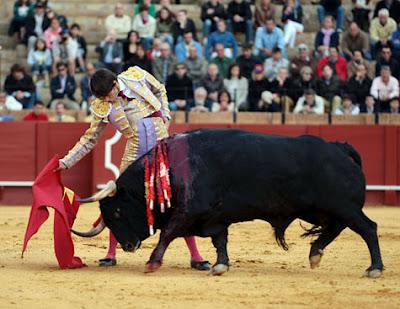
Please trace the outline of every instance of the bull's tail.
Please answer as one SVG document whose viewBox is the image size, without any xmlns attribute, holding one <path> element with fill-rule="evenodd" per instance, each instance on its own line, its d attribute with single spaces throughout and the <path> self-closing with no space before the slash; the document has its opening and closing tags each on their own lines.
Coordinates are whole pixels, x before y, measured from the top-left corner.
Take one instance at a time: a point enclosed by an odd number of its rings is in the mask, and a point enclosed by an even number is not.
<svg viewBox="0 0 400 309">
<path fill-rule="evenodd" d="M 352 158 L 357 165 L 359 165 L 360 168 L 362 168 L 362 160 L 360 155 L 355 148 L 351 145 L 347 143 L 337 142 L 331 142 L 331 144 L 334 144 L 346 154 Z"/>
</svg>

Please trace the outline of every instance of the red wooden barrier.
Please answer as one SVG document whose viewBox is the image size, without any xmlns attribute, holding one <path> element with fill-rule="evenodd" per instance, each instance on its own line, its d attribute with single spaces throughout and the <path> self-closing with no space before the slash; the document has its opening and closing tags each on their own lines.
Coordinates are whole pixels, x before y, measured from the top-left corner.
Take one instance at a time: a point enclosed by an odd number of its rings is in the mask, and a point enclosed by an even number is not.
<svg viewBox="0 0 400 309">
<path fill-rule="evenodd" d="M 206 125 L 212 128 L 238 128 L 261 133 L 294 136 L 305 134 L 312 134 L 328 140 L 346 141 L 354 145 L 361 154 L 368 185 L 399 185 L 400 173 L 399 157 L 400 151 L 400 127 L 394 126 L 354 125 L 337 125 L 333 126 L 321 125 Z M 37 174 L 52 156 L 57 153 L 63 156 L 76 142 L 89 125 L 82 123 L 68 124 L 46 123 L 0 123 L 0 181 L 33 181 Z M 105 169 L 105 142 L 114 136 L 115 130 L 109 126 L 104 133 L 98 144 L 92 152 L 73 168 L 63 173 L 63 180 L 65 184 L 82 196 L 91 194 L 99 184 L 103 184 L 114 177 L 114 173 L 109 169 Z M 0 204 L 6 205 L 13 204 L 30 204 L 31 191 L 29 187 L 22 188 L 0 187 Z M 399 195 L 396 191 L 373 191 L 367 193 L 367 202 L 371 204 L 400 204 Z M 125 145 L 125 140 L 122 136 L 119 141 L 111 147 L 111 163 L 118 169 Z M 172 134 L 203 127 L 201 125 L 177 124 L 171 126 L 170 130 Z"/>
</svg>

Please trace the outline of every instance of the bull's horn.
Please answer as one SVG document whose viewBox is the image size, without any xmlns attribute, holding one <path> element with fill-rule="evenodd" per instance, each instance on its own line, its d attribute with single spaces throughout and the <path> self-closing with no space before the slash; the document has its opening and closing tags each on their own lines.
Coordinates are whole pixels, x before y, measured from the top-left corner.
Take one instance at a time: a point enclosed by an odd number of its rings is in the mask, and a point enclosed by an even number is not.
<svg viewBox="0 0 400 309">
<path fill-rule="evenodd" d="M 115 182 L 111 180 L 111 181 L 108 182 L 105 188 L 100 191 L 96 193 L 92 196 L 88 198 L 80 199 L 78 199 L 78 202 L 83 203 L 88 203 L 98 201 L 108 196 L 112 196 L 115 195 L 116 191 L 116 186 Z"/>
<path fill-rule="evenodd" d="M 104 230 L 106 226 L 103 219 L 97 224 L 97 225 L 90 230 L 86 232 L 81 232 L 71 229 L 71 232 L 75 234 L 76 235 L 83 237 L 93 237 L 99 234 Z"/>
</svg>

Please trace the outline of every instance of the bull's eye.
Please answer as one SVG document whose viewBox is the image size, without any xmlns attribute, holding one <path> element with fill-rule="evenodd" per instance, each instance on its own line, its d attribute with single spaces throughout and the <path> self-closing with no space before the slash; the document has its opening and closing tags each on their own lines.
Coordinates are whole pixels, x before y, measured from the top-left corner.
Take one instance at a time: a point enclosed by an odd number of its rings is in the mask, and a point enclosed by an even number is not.
<svg viewBox="0 0 400 309">
<path fill-rule="evenodd" d="M 120 211 L 120 207 L 119 209 L 118 207 L 114 213 L 114 218 L 116 219 L 120 219 L 121 216 Z"/>
</svg>

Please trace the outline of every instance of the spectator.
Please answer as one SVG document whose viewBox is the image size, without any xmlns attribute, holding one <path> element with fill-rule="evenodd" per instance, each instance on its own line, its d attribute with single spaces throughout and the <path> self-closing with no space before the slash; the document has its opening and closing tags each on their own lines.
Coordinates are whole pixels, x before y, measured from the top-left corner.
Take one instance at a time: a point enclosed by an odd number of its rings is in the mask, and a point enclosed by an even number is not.
<svg viewBox="0 0 400 309">
<path fill-rule="evenodd" d="M 253 28 L 252 13 L 250 8 L 250 4 L 246 1 L 242 0 L 233 0 L 229 2 L 227 10 L 227 22 L 228 28 L 230 32 L 235 33 L 239 32 L 241 33 L 245 33 L 246 38 L 246 42 L 252 42 L 254 38 L 253 37 Z"/>
<path fill-rule="evenodd" d="M 73 117 L 67 114 L 66 113 L 64 104 L 60 101 L 58 101 L 55 106 L 55 116 L 50 117 L 49 121 L 52 122 L 65 122 L 67 123 L 76 122 L 76 119 Z"/>
<path fill-rule="evenodd" d="M 200 82 L 207 72 L 207 66 L 208 64 L 206 60 L 202 57 L 198 56 L 196 47 L 192 46 L 190 47 L 189 48 L 189 55 L 186 59 L 184 63 L 186 65 L 188 77 L 192 79 L 192 80 L 194 88 L 196 88 L 199 86 Z"/>
<path fill-rule="evenodd" d="M 35 4 L 35 9 L 33 14 L 28 15 L 26 26 L 26 37 L 28 45 L 28 52 L 33 48 L 37 38 L 42 38 L 46 29 L 50 26 L 50 21 L 45 13 L 45 9 L 42 3 L 39 2 Z"/>
<path fill-rule="evenodd" d="M 254 15 L 255 21 L 255 26 L 256 28 L 265 26 L 267 20 L 270 19 L 274 20 L 275 16 L 275 9 L 273 5 L 271 4 L 271 0 L 260 0 L 257 5 L 256 3 L 255 10 L 255 17 Z"/>
<path fill-rule="evenodd" d="M 382 65 L 383 66 L 389 66 L 391 70 L 393 76 L 397 79 L 399 79 L 400 75 L 400 67 L 399 63 L 392 54 L 391 48 L 389 47 L 383 47 L 380 53 L 380 57 L 377 60 L 375 68 L 375 73 L 377 77 L 380 73 Z"/>
<path fill-rule="evenodd" d="M 81 29 L 79 24 L 75 23 L 73 24 L 72 24 L 70 28 L 70 32 L 71 40 L 76 42 L 77 47 L 76 60 L 76 61 L 79 66 L 80 71 L 83 72 L 85 68 L 85 61 L 87 53 L 87 44 L 85 39 L 81 34 Z"/>
<path fill-rule="evenodd" d="M 147 6 L 142 5 L 140 9 L 140 14 L 135 16 L 132 25 L 132 29 L 138 32 L 140 36 L 142 45 L 146 50 L 150 49 L 151 45 L 152 45 L 152 41 L 155 35 L 157 23 L 154 17 L 149 15 L 149 10 Z"/>
<path fill-rule="evenodd" d="M 173 8 L 170 0 L 160 0 L 159 5 L 159 7 L 163 8 L 163 7 L 167 8 L 170 12 L 174 20 L 176 19 L 176 15 Z M 160 11 L 159 10 L 156 14 L 156 17 L 159 17 L 160 13 Z M 176 2 L 178 2 L 177 0 Z"/>
<path fill-rule="evenodd" d="M 361 105 L 365 100 L 366 96 L 368 96 L 371 87 L 372 81 L 367 74 L 367 67 L 363 64 L 359 64 L 356 69 L 356 74 L 351 77 L 347 83 L 346 88 L 346 92 L 352 94 L 355 103 Z"/>
<path fill-rule="evenodd" d="M 218 94 L 222 89 L 223 91 L 223 79 L 219 74 L 218 66 L 214 63 L 210 63 L 208 66 L 207 73 L 200 83 L 201 86 L 205 88 L 208 94 L 208 99 L 209 99 L 214 102 L 217 102 L 218 98 Z"/>
<path fill-rule="evenodd" d="M 233 34 L 226 30 L 226 24 L 224 20 L 219 20 L 217 23 L 217 31 L 213 32 L 208 39 L 205 49 L 205 54 L 208 61 L 215 56 L 215 48 L 217 44 L 223 44 L 225 49 L 225 54 L 227 57 L 236 58 L 238 53 L 238 45 L 236 40 Z"/>
<path fill-rule="evenodd" d="M 63 100 L 65 106 L 69 109 L 79 110 L 79 105 L 75 99 L 76 83 L 74 77 L 68 74 L 67 70 L 67 66 L 63 63 L 59 63 L 57 66 L 57 70 L 58 74 L 51 79 L 50 87 L 51 95 L 51 101 L 50 108 L 54 110 L 56 105 L 59 100 Z"/>
<path fill-rule="evenodd" d="M 224 89 L 218 93 L 218 99 L 217 104 L 213 104 L 212 111 L 215 112 L 233 112 L 235 109 L 235 105 L 231 98 L 230 94 L 228 91 Z"/>
<path fill-rule="evenodd" d="M 161 40 L 161 42 L 170 44 L 171 48 L 173 45 L 172 26 L 174 21 L 173 17 L 173 13 L 166 7 L 162 7 L 159 12 L 159 13 L 157 17 L 157 21 L 156 36 L 158 36 Z"/>
<path fill-rule="evenodd" d="M 295 46 L 297 33 L 301 33 L 304 31 L 304 27 L 302 23 L 302 8 L 300 3 L 296 3 L 296 0 L 286 0 L 282 12 L 282 16 L 281 20 L 284 25 L 284 40 L 286 45 L 292 48 Z"/>
<path fill-rule="evenodd" d="M 367 95 L 364 102 L 359 106 L 360 110 L 360 113 L 373 114 L 377 112 L 376 108 L 375 103 L 374 97 L 370 95 Z"/>
<path fill-rule="evenodd" d="M 356 74 L 358 67 L 358 66 L 363 65 L 366 69 L 367 74 L 370 74 L 371 72 L 370 63 L 363 58 L 363 55 L 361 51 L 355 50 L 353 53 L 352 59 L 348 64 L 347 66 L 348 76 L 350 78 Z"/>
<path fill-rule="evenodd" d="M 399 114 L 400 112 L 400 105 L 399 98 L 393 98 L 390 102 L 390 111 L 388 111 L 392 114 Z"/>
<path fill-rule="evenodd" d="M 293 59 L 290 64 L 290 75 L 295 79 L 300 77 L 300 73 L 301 69 L 305 66 L 311 67 L 312 71 L 316 71 L 317 63 L 317 62 L 314 57 L 310 56 L 309 47 L 305 44 L 303 43 L 298 46 L 298 53 Z"/>
<path fill-rule="evenodd" d="M 191 19 L 187 17 L 187 11 L 185 10 L 179 10 L 176 17 L 176 21 L 173 24 L 171 29 L 174 41 L 174 45 L 175 45 L 183 39 L 183 33 L 188 32 L 192 32 L 193 36 L 193 37 L 197 42 L 197 32 L 194 21 Z"/>
<path fill-rule="evenodd" d="M 51 71 L 52 59 L 50 50 L 46 48 L 46 42 L 40 38 L 36 40 L 36 42 L 33 50 L 29 50 L 27 62 L 31 69 L 34 81 L 37 82 L 40 77 L 45 78 L 43 79 L 48 80 L 50 69 Z"/>
<path fill-rule="evenodd" d="M 247 108 L 248 84 L 248 80 L 242 76 L 239 64 L 233 63 L 229 68 L 227 77 L 224 81 L 224 88 L 229 92 L 230 96 L 233 100 L 235 108 L 235 110 L 246 110 Z"/>
<path fill-rule="evenodd" d="M 249 111 L 260 111 L 261 102 L 261 96 L 262 92 L 269 88 L 269 84 L 265 77 L 264 68 L 262 64 L 256 64 L 253 71 L 252 78 L 249 83 L 248 99 L 247 99 L 249 106 Z"/>
<path fill-rule="evenodd" d="M 335 111 L 338 106 L 342 103 L 340 97 L 343 84 L 342 83 L 338 76 L 334 75 L 334 71 L 330 65 L 327 64 L 323 67 L 321 79 L 318 79 L 316 87 L 317 87 L 316 91 L 318 95 L 324 98 L 324 102 L 329 111 Z"/>
<path fill-rule="evenodd" d="M 116 34 L 116 38 L 120 41 L 122 41 L 126 38 L 128 33 L 131 29 L 131 18 L 127 15 L 125 15 L 124 6 L 122 3 L 119 2 L 115 5 L 114 14 L 109 15 L 105 20 L 105 25 L 107 33 L 108 33 L 112 30 L 114 30 Z"/>
<path fill-rule="evenodd" d="M 95 66 L 91 63 L 90 62 L 86 64 L 86 73 L 84 77 L 80 80 L 80 86 L 82 98 L 81 107 L 82 105 L 82 110 L 87 110 L 88 106 L 89 107 L 90 103 L 94 98 L 94 97 L 91 91 L 90 84 L 91 77 L 93 76 L 96 71 L 96 70 Z"/>
<path fill-rule="evenodd" d="M 137 66 L 145 70 L 150 73 L 152 73 L 152 63 L 150 59 L 148 58 L 143 46 L 139 44 L 136 54 L 132 56 L 131 61 L 130 59 L 129 65 L 130 66 L 126 65 L 126 69 L 127 69 L 131 66 Z"/>
<path fill-rule="evenodd" d="M 131 66 L 132 66 L 132 62 L 135 57 L 137 53 L 138 47 L 140 44 L 140 37 L 138 32 L 133 30 L 131 30 L 128 34 L 127 38 L 123 45 L 123 52 L 125 63 L 125 69 L 126 69 Z"/>
<path fill-rule="evenodd" d="M 320 59 L 320 60 L 317 67 L 317 77 L 321 77 L 323 73 L 322 72 L 324 67 L 329 64 L 334 70 L 334 72 L 342 81 L 346 81 L 348 77 L 347 68 L 347 63 L 346 59 L 339 54 L 338 49 L 337 47 L 330 47 L 329 50 L 329 56 Z"/>
<path fill-rule="evenodd" d="M 22 104 L 24 109 L 31 109 L 35 101 L 35 85 L 33 81 L 32 77 L 25 73 L 24 68 L 18 64 L 14 64 L 11 68 L 10 73 L 5 79 L 4 88 L 8 95 L 12 95 L 18 102 Z"/>
<path fill-rule="evenodd" d="M 40 101 L 37 101 L 33 107 L 33 110 L 24 116 L 23 121 L 48 121 L 48 115 L 47 115 L 44 103 Z"/>
<path fill-rule="evenodd" d="M 58 63 L 67 63 L 69 72 L 70 75 L 74 75 L 76 67 L 76 60 L 78 57 L 78 42 L 72 39 L 69 33 L 64 33 L 61 37 L 60 41 L 53 42 L 53 70 L 55 73 Z"/>
<path fill-rule="evenodd" d="M 155 37 L 153 41 L 152 49 L 147 51 L 147 55 L 150 60 L 153 60 L 161 56 L 161 47 L 162 43 L 160 38 L 156 37 Z"/>
<path fill-rule="evenodd" d="M 312 114 L 324 114 L 324 103 L 323 98 L 317 95 L 316 94 L 314 90 L 310 89 L 309 89 L 305 91 L 303 96 L 298 100 L 294 109 L 293 113 Z"/>
<path fill-rule="evenodd" d="M 386 9 L 381 9 L 378 14 L 378 16 L 373 19 L 370 26 L 370 35 L 372 48 L 375 55 L 379 50 L 381 48 L 388 45 L 390 41 L 392 34 L 396 31 L 397 25 L 394 19 L 389 17 L 389 11 Z"/>
<path fill-rule="evenodd" d="M 355 22 L 351 22 L 349 29 L 343 34 L 341 45 L 341 48 L 344 55 L 349 62 L 353 57 L 353 52 L 357 50 L 362 52 L 366 59 L 371 60 L 371 56 L 369 52 L 369 40 L 368 36 L 365 32 L 361 31 L 357 24 Z"/>
<path fill-rule="evenodd" d="M 316 90 L 316 83 L 314 78 L 313 73 L 314 72 L 310 66 L 303 66 L 300 71 L 300 73 L 299 78 L 293 80 L 293 89 L 292 94 L 294 102 L 297 102 L 300 97 L 303 96 L 305 90 L 310 89 Z"/>
<path fill-rule="evenodd" d="M 334 30 L 333 18 L 330 16 L 326 16 L 324 20 L 323 25 L 321 29 L 317 34 L 315 40 L 315 48 L 319 55 L 319 56 L 323 57 L 328 55 L 329 53 L 329 48 L 332 47 L 338 47 L 339 45 L 339 34 L 338 32 Z"/>
<path fill-rule="evenodd" d="M 368 0 L 352 0 L 354 6 L 352 10 L 353 21 L 358 25 L 361 30 L 365 32 L 369 32 L 369 25 L 370 27 L 369 19 L 369 15 L 370 9 L 368 6 L 370 1 Z"/>
<path fill-rule="evenodd" d="M 193 87 L 192 80 L 187 76 L 186 72 L 186 68 L 184 64 L 178 63 L 175 67 L 175 72 L 168 77 L 166 83 L 166 89 L 168 94 L 169 102 L 169 106 L 171 111 L 183 110 L 187 110 L 189 108 L 188 104 L 188 100 L 193 99 Z"/>
<path fill-rule="evenodd" d="M 62 28 L 58 19 L 57 18 L 53 18 L 52 20 L 51 18 L 50 26 L 45 30 L 44 34 L 44 38 L 46 42 L 47 48 L 51 49 L 52 51 L 53 44 L 54 42 L 58 42 L 61 38 Z"/>
<path fill-rule="evenodd" d="M 391 70 L 389 66 L 382 66 L 380 71 L 380 75 L 374 79 L 370 90 L 370 94 L 374 97 L 374 99 L 378 101 L 378 112 L 388 112 L 390 108 L 389 107 L 389 103 L 391 99 L 399 97 L 399 83 L 397 79 L 391 75 Z"/>
<path fill-rule="evenodd" d="M 16 100 L 13 96 L 9 95 L 5 92 L 1 91 L 0 94 L 0 108 L 2 107 L 8 111 L 19 111 L 23 109 L 23 107 L 21 103 Z"/>
<path fill-rule="evenodd" d="M 285 45 L 283 31 L 277 27 L 273 19 L 267 19 L 265 27 L 261 27 L 257 29 L 255 39 L 255 46 L 257 50 L 259 57 L 264 60 L 272 55 L 272 50 L 276 47 L 280 48 L 283 54 L 285 54 Z"/>
<path fill-rule="evenodd" d="M 15 118 L 14 116 L 9 114 L 10 111 L 9 111 L 5 105 L 0 102 L 0 122 L 4 122 L 13 121 L 15 120 Z"/>
<path fill-rule="evenodd" d="M 160 57 L 158 57 L 152 60 L 152 68 L 153 74 L 157 80 L 161 82 L 161 83 L 165 83 L 167 79 L 167 77 L 173 73 L 176 62 L 175 58 L 171 53 L 170 47 L 168 43 L 162 43 L 161 46 L 161 53 Z"/>
<path fill-rule="evenodd" d="M 154 18 L 156 18 L 156 6 L 153 2 L 152 4 L 152 0 L 138 0 L 134 10 L 134 16 L 136 16 L 140 14 L 141 7 L 144 6 L 148 7 L 148 11 L 150 16 Z"/>
<path fill-rule="evenodd" d="M 387 9 L 391 18 L 393 18 L 398 24 L 400 21 L 400 2 L 397 0 L 381 0 L 376 4 L 374 12 L 374 18 L 378 16 L 380 11 L 383 9 Z"/>
<path fill-rule="evenodd" d="M 192 112 L 211 112 L 213 107 L 216 103 L 214 103 L 207 98 L 207 92 L 205 88 L 204 87 L 200 87 L 194 90 L 194 99 L 190 101 L 189 106 L 189 110 Z"/>
<path fill-rule="evenodd" d="M 108 34 L 104 40 L 96 47 L 96 52 L 99 53 L 99 60 L 96 64 L 96 68 L 106 68 L 112 71 L 118 75 L 122 70 L 123 62 L 122 64 L 123 58 L 123 50 L 122 45 L 117 39 L 115 30 L 110 30 Z"/>
<path fill-rule="evenodd" d="M 399 22 L 397 30 L 392 34 L 391 42 L 393 47 L 393 53 L 395 57 L 399 59 L 400 57 L 400 24 Z"/>
<path fill-rule="evenodd" d="M 294 96 L 293 80 L 289 77 L 288 73 L 288 69 L 286 67 L 282 67 L 278 69 L 276 78 L 268 84 L 268 89 L 273 95 L 273 100 L 279 108 L 278 110 L 280 111 L 282 110 L 288 113 L 294 104 L 293 100 Z"/>
<path fill-rule="evenodd" d="M 353 104 L 351 97 L 348 95 L 344 95 L 342 98 L 342 102 L 340 107 L 338 107 L 335 111 L 335 115 L 358 115 L 360 112 L 358 105 Z"/>
<path fill-rule="evenodd" d="M 212 59 L 210 63 L 213 63 L 217 65 L 219 70 L 220 75 L 224 78 L 226 78 L 228 74 L 228 70 L 230 66 L 234 62 L 232 58 L 229 58 L 225 56 L 225 52 L 224 45 L 220 43 L 217 43 L 215 47 L 216 54 L 217 54 L 215 58 Z"/>
<path fill-rule="evenodd" d="M 270 82 L 276 78 L 278 70 L 283 67 L 288 69 L 289 67 L 289 61 L 286 59 L 282 57 L 282 51 L 278 48 L 274 47 L 272 51 L 272 57 L 266 59 L 264 63 L 265 75 L 269 82 Z"/>
<path fill-rule="evenodd" d="M 193 37 L 192 32 L 188 31 L 190 32 L 185 32 L 183 35 L 183 40 L 176 45 L 175 48 L 175 55 L 178 63 L 181 63 L 185 61 L 189 54 L 189 48 L 193 46 L 194 47 L 195 47 L 197 51 L 197 55 L 201 58 L 203 53 L 202 50 L 202 45 L 198 42 L 193 39 Z"/>
<path fill-rule="evenodd" d="M 14 9 L 13 10 L 14 14 L 8 29 L 8 36 L 12 36 L 16 33 L 18 33 L 18 37 L 20 41 L 23 41 L 27 28 L 26 29 L 28 18 L 33 12 L 33 5 L 30 0 L 17 0 L 14 5 Z"/>
<path fill-rule="evenodd" d="M 46 15 L 49 20 L 57 19 L 59 22 L 61 29 L 62 32 L 64 32 L 68 30 L 68 22 L 67 18 L 63 15 L 57 15 L 52 9 L 47 7 L 46 11 Z"/>
<path fill-rule="evenodd" d="M 236 63 L 240 66 L 240 70 L 243 76 L 247 79 L 251 79 L 252 72 L 254 67 L 257 63 L 261 63 L 259 59 L 255 56 L 252 53 L 252 45 L 248 44 L 244 44 L 242 47 L 242 55 L 236 58 Z"/>
<path fill-rule="evenodd" d="M 216 31 L 217 27 L 217 21 L 226 19 L 226 14 L 224 6 L 219 0 L 209 0 L 203 4 L 201 8 L 201 19 L 203 23 L 203 37 L 207 39 L 210 33 Z"/>
<path fill-rule="evenodd" d="M 345 11 L 343 6 L 341 4 L 341 0 L 321 0 L 320 3 L 317 8 L 318 16 L 320 24 L 322 24 L 323 23 L 326 16 L 329 15 L 335 18 L 336 22 L 336 28 L 338 32 L 342 32 L 344 28 L 345 15 Z"/>
</svg>

